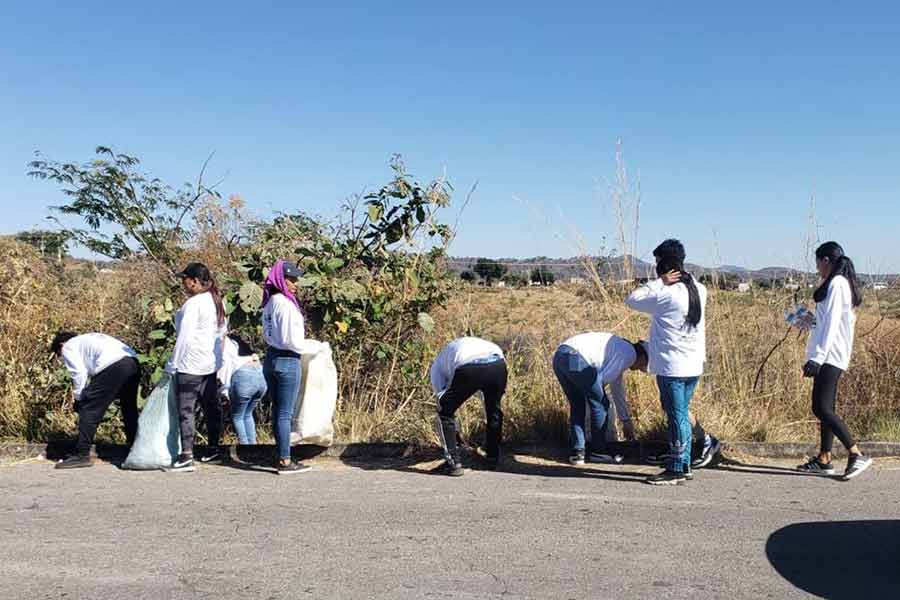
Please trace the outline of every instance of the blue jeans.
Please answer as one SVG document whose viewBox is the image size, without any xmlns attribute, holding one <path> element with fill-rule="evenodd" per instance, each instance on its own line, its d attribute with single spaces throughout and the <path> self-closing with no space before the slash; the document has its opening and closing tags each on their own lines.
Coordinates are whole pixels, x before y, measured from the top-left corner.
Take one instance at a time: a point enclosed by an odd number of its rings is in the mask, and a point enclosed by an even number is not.
<svg viewBox="0 0 900 600">
<path fill-rule="evenodd" d="M 264 373 L 268 389 L 271 394 L 273 405 L 272 410 L 273 432 L 275 436 L 279 456 L 282 460 L 290 458 L 290 437 L 293 414 L 301 384 L 302 378 L 301 358 L 279 355 L 270 349 L 265 358 L 264 365 Z"/>
<path fill-rule="evenodd" d="M 591 438 L 590 444 L 591 451 L 600 452 L 605 448 L 608 421 L 609 401 L 603 389 L 602 382 L 597 381 L 597 370 L 592 366 L 575 350 L 567 346 L 561 346 L 554 355 L 553 362 L 554 372 L 570 404 L 570 429 L 569 436 L 570 448 L 574 451 L 585 451 L 585 435 L 586 403 L 590 410 Z"/>
<path fill-rule="evenodd" d="M 679 377 L 657 376 L 657 383 L 660 393 L 661 405 L 667 416 L 668 424 L 669 461 L 666 466 L 669 470 L 682 473 L 688 470 L 691 460 L 692 429 L 689 417 L 689 407 L 692 396 L 700 377 Z"/>
<path fill-rule="evenodd" d="M 261 368 L 255 361 L 238 369 L 232 376 L 229 395 L 233 425 L 240 444 L 244 445 L 257 443 L 255 422 L 253 412 L 258 402 L 267 393 L 267 384 Z"/>
</svg>

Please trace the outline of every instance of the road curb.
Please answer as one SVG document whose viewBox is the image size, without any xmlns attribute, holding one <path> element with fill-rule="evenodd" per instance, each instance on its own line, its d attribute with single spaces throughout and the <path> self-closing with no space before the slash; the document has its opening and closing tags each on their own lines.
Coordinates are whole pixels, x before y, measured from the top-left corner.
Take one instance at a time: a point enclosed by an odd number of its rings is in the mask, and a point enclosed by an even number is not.
<svg viewBox="0 0 900 600">
<path fill-rule="evenodd" d="M 394 443 L 340 443 L 327 447 L 301 445 L 291 448 L 295 458 L 304 460 L 321 457 L 355 460 L 399 458 L 437 458 L 441 454 L 438 448 L 409 443 L 398 442 Z M 815 454 L 818 448 L 814 443 L 792 442 L 724 442 L 724 450 L 728 452 L 765 458 L 799 458 Z M 42 458 L 53 461 L 74 452 L 74 441 L 44 443 L 0 443 L 0 461 L 7 462 Z M 276 450 L 271 443 L 252 446 L 233 445 L 224 447 L 230 458 L 248 462 L 270 460 Z M 611 442 L 608 450 L 633 458 L 639 458 L 666 450 L 663 443 L 654 441 L 639 442 Z M 567 454 L 566 448 L 536 443 L 514 443 L 508 449 L 515 453 L 558 459 L 563 459 Z M 900 442 L 860 442 L 860 446 L 864 453 L 872 457 L 900 457 Z M 125 459 L 126 449 L 124 445 L 98 444 L 93 449 L 94 455 L 103 460 L 117 461 Z M 835 448 L 835 456 L 845 454 L 843 448 Z"/>
</svg>

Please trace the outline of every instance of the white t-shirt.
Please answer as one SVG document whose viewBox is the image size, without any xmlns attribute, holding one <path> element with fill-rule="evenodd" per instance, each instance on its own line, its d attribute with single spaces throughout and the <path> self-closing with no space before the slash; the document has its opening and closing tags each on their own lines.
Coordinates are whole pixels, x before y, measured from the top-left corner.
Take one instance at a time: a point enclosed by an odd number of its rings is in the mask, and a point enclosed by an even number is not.
<svg viewBox="0 0 900 600">
<path fill-rule="evenodd" d="M 829 283 L 826 298 L 816 304 L 816 321 L 807 343 L 806 358 L 820 365 L 829 364 L 843 370 L 848 369 L 852 353 L 856 315 L 852 303 L 852 292 L 848 279 L 838 274 Z"/>
<path fill-rule="evenodd" d="M 234 373 L 243 367 L 254 362 L 258 362 L 258 356 L 255 354 L 244 356 L 239 355 L 239 346 L 234 340 L 226 335 L 223 342 L 222 359 L 222 364 L 217 376 L 220 383 L 220 392 L 227 397 L 229 396 L 231 381 Z"/>
<path fill-rule="evenodd" d="M 617 410 L 619 420 L 626 421 L 631 418 L 626 397 L 623 377 L 624 371 L 633 365 L 637 358 L 637 354 L 633 346 L 629 341 L 609 333 L 597 332 L 587 332 L 568 338 L 560 346 L 567 346 L 578 352 L 585 360 L 589 364 L 597 370 L 597 381 L 602 386 L 609 385 L 609 391 Z"/>
<path fill-rule="evenodd" d="M 701 317 L 696 327 L 690 327 L 686 321 L 689 303 L 687 286 L 683 284 L 665 285 L 661 279 L 656 279 L 640 287 L 629 295 L 625 302 L 631 308 L 651 315 L 651 324 L 648 345 L 648 371 L 652 374 L 671 377 L 697 377 L 702 375 L 706 358 L 705 325 L 707 290 L 704 285 L 695 279 L 701 304 Z"/>
<path fill-rule="evenodd" d="M 61 356 L 72 378 L 74 395 L 76 400 L 80 399 L 81 394 L 91 378 L 113 364 L 126 357 L 136 357 L 136 352 L 130 347 L 114 337 L 100 333 L 86 333 L 72 338 L 63 344 Z"/>
<path fill-rule="evenodd" d="M 221 347 L 222 339 L 227 329 L 227 323 L 219 325 L 214 301 L 210 292 L 202 292 L 191 297 L 180 307 L 175 316 L 176 335 L 177 335 L 175 347 L 166 366 L 166 371 L 170 373 L 178 372 L 193 375 L 207 375 L 217 372 L 221 365 Z"/>
<path fill-rule="evenodd" d="M 262 310 L 262 324 L 264 341 L 270 346 L 280 350 L 284 350 L 301 354 L 317 352 L 320 347 L 319 341 L 305 339 L 304 318 L 299 308 L 283 294 L 279 293 L 272 296 Z"/>
<path fill-rule="evenodd" d="M 452 341 L 444 347 L 431 364 L 430 373 L 431 384 L 436 395 L 440 398 L 450 386 L 456 369 L 470 363 L 495 356 L 499 359 L 503 359 L 503 353 L 499 346 L 486 340 L 475 337 L 463 337 Z"/>
</svg>

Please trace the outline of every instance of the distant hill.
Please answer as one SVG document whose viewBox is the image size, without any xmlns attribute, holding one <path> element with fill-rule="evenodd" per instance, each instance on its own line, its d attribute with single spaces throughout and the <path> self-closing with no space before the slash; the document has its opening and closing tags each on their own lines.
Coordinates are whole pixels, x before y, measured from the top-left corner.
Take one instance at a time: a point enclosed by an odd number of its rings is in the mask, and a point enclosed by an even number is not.
<svg viewBox="0 0 900 600">
<path fill-rule="evenodd" d="M 583 278 L 587 276 L 585 261 L 590 261 L 598 266 L 598 272 L 602 277 L 616 280 L 624 278 L 624 257 L 582 257 L 552 258 L 544 256 L 527 258 L 500 258 L 492 259 L 507 266 L 508 272 L 514 274 L 526 274 L 535 268 L 542 267 L 551 271 L 558 281 L 566 281 L 573 278 Z M 740 281 L 784 281 L 815 280 L 817 276 L 794 268 L 781 266 L 770 266 L 753 270 L 737 265 L 721 265 L 717 267 L 709 267 L 688 263 L 685 268 L 699 277 L 705 274 L 726 274 Z M 655 277 L 654 265 L 631 256 L 634 277 Z M 452 270 L 457 273 L 471 269 L 480 257 L 451 257 L 448 261 Z M 876 276 L 859 274 L 860 279 L 866 282 L 876 279 L 880 281 L 894 281 L 900 278 L 898 274 L 880 274 Z"/>
</svg>

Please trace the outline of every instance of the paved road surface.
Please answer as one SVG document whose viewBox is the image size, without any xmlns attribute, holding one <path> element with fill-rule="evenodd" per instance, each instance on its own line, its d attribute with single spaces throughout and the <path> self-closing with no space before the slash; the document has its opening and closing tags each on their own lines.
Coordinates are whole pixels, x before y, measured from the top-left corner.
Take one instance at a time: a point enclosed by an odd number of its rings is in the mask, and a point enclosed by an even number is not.
<svg viewBox="0 0 900 600">
<path fill-rule="evenodd" d="M 464 478 L 452 479 L 422 473 L 433 464 L 382 463 L 357 466 L 322 460 L 313 472 L 289 477 L 224 466 L 205 466 L 192 474 L 122 471 L 107 463 L 83 470 L 56 471 L 46 461 L 0 466 L 0 598 L 134 599 L 201 598 L 281 599 L 286 598 L 809 598 L 900 598 L 900 462 L 885 460 L 850 484 L 790 473 L 783 462 L 768 467 L 731 465 L 698 473 L 692 484 L 676 488 L 655 488 L 639 482 L 650 469 L 634 465 L 570 467 L 517 456 L 504 472 L 468 471 Z"/>
</svg>

